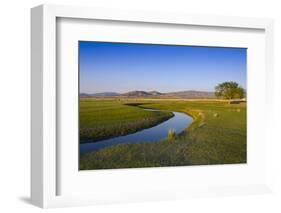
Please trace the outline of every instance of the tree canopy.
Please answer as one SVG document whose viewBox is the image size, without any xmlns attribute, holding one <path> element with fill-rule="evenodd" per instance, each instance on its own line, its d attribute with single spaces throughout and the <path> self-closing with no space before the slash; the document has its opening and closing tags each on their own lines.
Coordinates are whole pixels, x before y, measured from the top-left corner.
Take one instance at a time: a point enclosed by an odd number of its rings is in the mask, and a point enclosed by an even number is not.
<svg viewBox="0 0 281 213">
<path fill-rule="evenodd" d="M 215 93 L 216 97 L 220 98 L 229 99 L 241 99 L 245 97 L 245 91 L 242 87 L 238 85 L 238 83 L 231 81 L 227 82 L 225 82 L 218 84 L 215 88 Z"/>
</svg>

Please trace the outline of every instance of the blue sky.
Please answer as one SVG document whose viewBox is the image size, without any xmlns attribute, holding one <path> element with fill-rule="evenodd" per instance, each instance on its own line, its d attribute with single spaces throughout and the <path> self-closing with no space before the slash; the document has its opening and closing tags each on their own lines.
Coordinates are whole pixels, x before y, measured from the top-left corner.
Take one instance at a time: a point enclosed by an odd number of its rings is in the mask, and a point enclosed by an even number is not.
<svg viewBox="0 0 281 213">
<path fill-rule="evenodd" d="M 143 44 L 115 43 L 105 42 L 79 41 L 79 58 L 80 80 L 80 93 L 118 92 L 122 93 L 134 90 L 143 90 L 147 91 L 156 90 L 160 92 L 168 92 L 188 90 L 213 91 L 215 86 L 219 83 L 226 81 L 235 81 L 246 89 L 247 50 L 244 48 L 231 48 L 188 46 L 165 45 Z"/>
</svg>

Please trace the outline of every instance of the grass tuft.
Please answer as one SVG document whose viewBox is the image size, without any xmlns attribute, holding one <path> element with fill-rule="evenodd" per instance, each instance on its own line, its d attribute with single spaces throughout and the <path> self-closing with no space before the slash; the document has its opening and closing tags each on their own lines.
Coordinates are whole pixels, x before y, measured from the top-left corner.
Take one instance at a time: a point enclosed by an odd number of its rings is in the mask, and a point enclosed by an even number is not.
<svg viewBox="0 0 281 213">
<path fill-rule="evenodd" d="M 176 130 L 174 129 L 170 129 L 168 132 L 168 133 L 167 137 L 168 141 L 173 142 L 175 140 L 176 136 Z"/>
</svg>

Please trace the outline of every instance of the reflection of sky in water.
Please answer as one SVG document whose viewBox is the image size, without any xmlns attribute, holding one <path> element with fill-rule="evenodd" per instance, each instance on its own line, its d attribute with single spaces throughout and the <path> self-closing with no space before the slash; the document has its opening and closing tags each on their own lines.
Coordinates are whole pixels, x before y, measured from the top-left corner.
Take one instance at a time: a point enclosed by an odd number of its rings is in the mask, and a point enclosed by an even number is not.
<svg viewBox="0 0 281 213">
<path fill-rule="evenodd" d="M 156 142 L 167 137 L 167 134 L 170 129 L 175 129 L 177 134 L 178 134 L 184 130 L 192 122 L 192 118 L 186 114 L 177 112 L 172 112 L 174 113 L 174 117 L 170 118 L 170 119 L 159 124 L 153 127 L 139 131 L 135 133 L 123 136 L 120 136 L 109 139 L 103 140 L 98 142 L 90 143 L 80 144 L 80 153 L 84 153 L 101 149 L 110 146 L 118 144 L 134 143 L 147 142 Z"/>
</svg>

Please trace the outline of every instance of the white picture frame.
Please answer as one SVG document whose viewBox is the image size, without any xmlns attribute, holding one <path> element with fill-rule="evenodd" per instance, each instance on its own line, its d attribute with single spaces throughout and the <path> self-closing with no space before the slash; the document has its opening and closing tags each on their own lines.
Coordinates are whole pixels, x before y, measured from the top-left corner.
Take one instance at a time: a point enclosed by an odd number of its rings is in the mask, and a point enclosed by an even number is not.
<svg viewBox="0 0 281 213">
<path fill-rule="evenodd" d="M 151 23 L 163 25 L 213 27 L 227 28 L 230 32 L 233 29 L 247 29 L 260 30 L 264 31 L 264 36 L 265 46 L 264 50 L 265 58 L 264 69 L 265 79 L 259 78 L 264 81 L 265 86 L 261 92 L 265 93 L 264 106 L 269 109 L 272 108 L 273 102 L 271 93 L 273 86 L 273 21 L 270 19 L 266 19 L 231 17 L 223 17 L 196 15 L 159 13 L 139 11 L 129 11 L 105 9 L 101 9 L 67 6 L 42 5 L 31 9 L 31 20 L 32 28 L 31 32 L 32 80 L 31 96 L 32 100 L 31 107 L 32 113 L 31 124 L 32 133 L 31 154 L 31 199 L 32 203 L 43 208 L 52 207 L 87 205 L 103 203 L 130 202 L 128 201 L 136 202 L 146 200 L 157 200 L 174 199 L 190 197 L 204 196 L 263 193 L 270 192 L 270 183 L 268 178 L 271 173 L 265 168 L 269 168 L 268 162 L 257 172 L 264 173 L 264 177 L 258 181 L 253 181 L 254 184 L 244 183 L 223 184 L 209 187 L 204 186 L 200 187 L 200 183 L 193 183 L 194 187 L 178 188 L 171 184 L 168 188 L 160 190 L 155 188 L 153 192 L 144 193 L 138 193 L 137 187 L 135 193 L 131 190 L 124 190 L 122 196 L 115 192 L 110 194 L 108 190 L 105 194 L 96 195 L 81 194 L 77 195 L 68 195 L 60 194 L 58 185 L 62 184 L 59 175 L 63 165 L 58 162 L 60 158 L 58 150 L 57 114 L 58 102 L 57 89 L 60 83 L 57 78 L 57 29 L 58 29 L 57 22 L 59 18 L 70 19 L 104 20 L 113 21 L 139 23 Z M 145 170 L 139 170 L 135 171 L 131 169 L 130 171 L 124 171 L 123 175 L 145 174 Z M 269 140 L 265 131 L 262 136 L 265 140 L 263 145 L 268 146 Z M 268 116 L 265 114 L 265 125 L 268 128 L 270 122 Z M 154 173 L 159 176 L 161 171 L 152 168 L 150 173 Z M 266 155 L 265 151 L 260 153 L 261 157 L 265 159 Z M 182 168 L 172 168 L 174 172 Z M 170 175 L 171 170 L 163 171 Z M 160 183 L 157 187 L 162 187 Z M 203 166 L 201 169 L 206 170 Z M 173 174 L 170 178 L 174 178 Z"/>
</svg>

